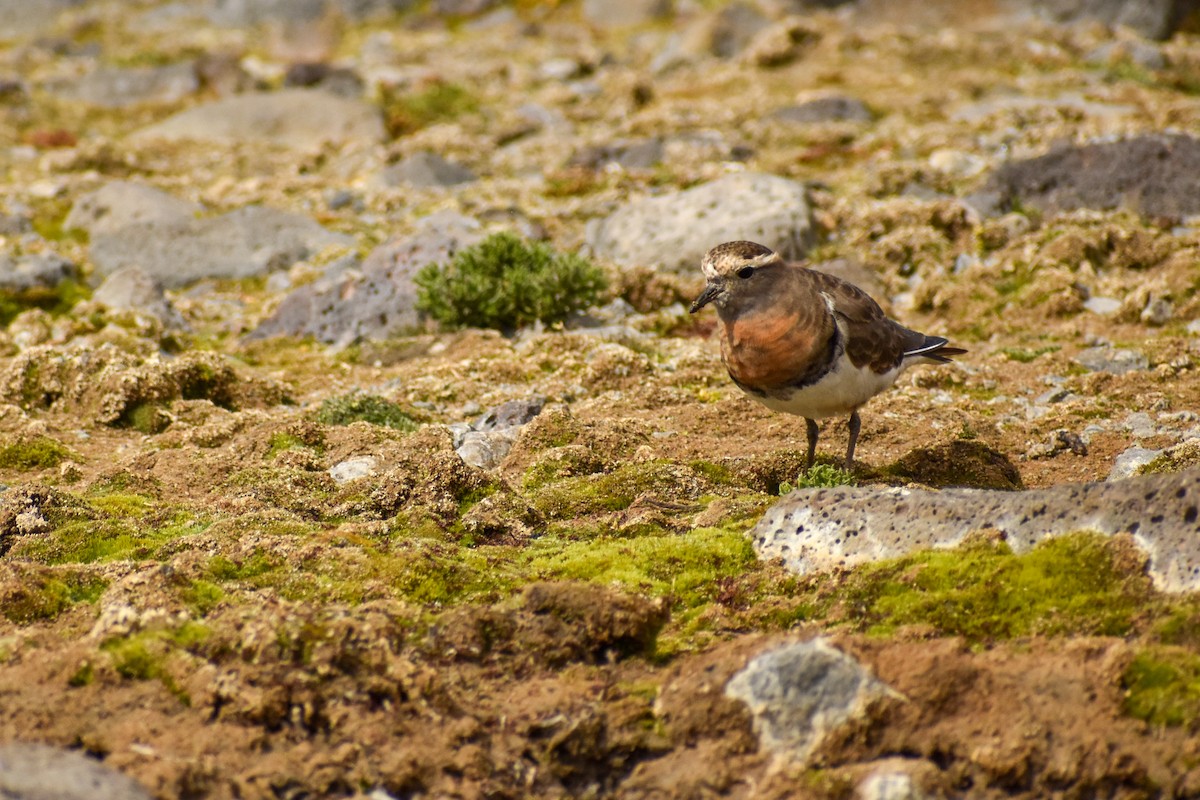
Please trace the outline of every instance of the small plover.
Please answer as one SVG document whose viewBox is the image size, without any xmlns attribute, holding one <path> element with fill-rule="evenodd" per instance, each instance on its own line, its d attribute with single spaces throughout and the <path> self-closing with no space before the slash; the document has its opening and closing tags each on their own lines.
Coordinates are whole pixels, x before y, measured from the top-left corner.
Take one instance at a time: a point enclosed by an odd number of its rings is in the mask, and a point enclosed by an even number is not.
<svg viewBox="0 0 1200 800">
<path fill-rule="evenodd" d="M 864 290 L 837 277 L 785 261 L 768 247 L 745 240 L 718 244 L 705 255 L 701 265 L 708 284 L 690 308 L 692 314 L 711 303 L 718 311 L 722 358 L 732 379 L 746 394 L 773 410 L 804 416 L 807 428 L 807 468 L 814 463 L 819 430 L 816 420 L 849 414 L 849 438 L 844 465 L 851 470 L 860 427 L 859 407 L 893 384 L 903 370 L 914 363 L 944 363 L 967 350 L 950 346 L 947 339 L 915 332 L 892 320 Z"/>
</svg>

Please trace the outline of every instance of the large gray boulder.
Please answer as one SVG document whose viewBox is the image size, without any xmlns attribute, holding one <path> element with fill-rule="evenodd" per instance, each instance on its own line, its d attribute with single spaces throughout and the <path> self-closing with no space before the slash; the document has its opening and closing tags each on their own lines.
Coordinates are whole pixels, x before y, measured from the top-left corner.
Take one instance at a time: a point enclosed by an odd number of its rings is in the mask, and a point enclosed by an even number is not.
<svg viewBox="0 0 1200 800">
<path fill-rule="evenodd" d="M 724 241 L 748 239 L 773 248 L 786 258 L 801 258 L 813 242 L 813 225 L 805 186 L 799 182 L 763 173 L 746 172 L 732 174 L 691 189 L 629 202 L 604 219 L 593 221 L 587 228 L 587 243 L 594 255 L 622 266 L 648 265 L 670 271 L 687 272 L 698 270 L 700 261 L 709 248 Z"/>
<path fill-rule="evenodd" d="M 985 529 L 1000 529 L 1014 552 L 1025 552 L 1045 538 L 1089 529 L 1107 535 L 1130 533 L 1149 558 L 1149 574 L 1159 589 L 1173 592 L 1200 591 L 1200 469 L 1181 473 L 1134 477 L 1110 483 L 1065 484 L 1043 489 L 1018 492 L 974 489 L 947 489 L 940 491 L 902 488 L 850 487 L 795 490 L 769 509 L 752 531 L 755 549 L 762 559 L 782 558 L 786 567 L 801 574 L 898 557 L 914 551 L 957 546 L 971 533 Z"/>
<path fill-rule="evenodd" d="M 351 237 L 329 231 L 306 216 L 259 206 L 248 206 L 220 216 L 208 218 L 140 221 L 92 237 L 90 255 L 100 274 L 106 275 L 128 267 L 138 267 L 167 288 L 176 288 L 203 278 L 247 278 L 286 268 L 328 246 L 353 244 Z"/>
<path fill-rule="evenodd" d="M 254 339 L 279 335 L 308 336 L 335 346 L 344 346 L 361 339 L 379 339 L 417 328 L 422 320 L 416 308 L 416 287 L 413 278 L 420 269 L 430 263 L 446 261 L 463 248 L 474 244 L 483 237 L 479 221 L 453 212 L 440 212 L 420 220 L 412 235 L 393 238 L 376 248 L 359 268 L 350 266 L 337 270 L 314 282 L 300 287 L 285 297 L 273 315 L 262 322 L 248 337 Z"/>
<path fill-rule="evenodd" d="M 339 144 L 350 142 L 373 143 L 384 138 L 384 126 L 378 109 L 367 102 L 337 96 L 318 89 L 295 88 L 271 92 L 237 95 L 192 107 L 134 134 L 134 140 L 191 140 L 225 145 L 246 142 L 255 142 L 306 150 L 316 149 L 328 142 Z"/>
<path fill-rule="evenodd" d="M 76 200 L 65 220 L 64 227 L 71 229 L 83 229 L 92 237 L 112 233 L 132 224 L 146 222 L 179 222 L 193 219 L 206 209 L 201 205 L 175 196 L 144 184 L 119 180 L 110 182 Z"/>
</svg>

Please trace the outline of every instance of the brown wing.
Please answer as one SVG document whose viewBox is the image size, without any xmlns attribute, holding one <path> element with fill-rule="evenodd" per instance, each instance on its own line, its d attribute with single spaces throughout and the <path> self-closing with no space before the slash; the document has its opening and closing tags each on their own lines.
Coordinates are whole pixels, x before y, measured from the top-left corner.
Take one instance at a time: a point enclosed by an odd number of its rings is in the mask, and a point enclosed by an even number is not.
<svg viewBox="0 0 1200 800">
<path fill-rule="evenodd" d="M 837 277 L 814 270 L 807 270 L 818 290 L 832 298 L 835 313 L 844 321 L 847 332 L 846 353 L 852 363 L 857 367 L 869 366 L 875 372 L 882 373 L 899 366 L 906 352 L 920 349 L 930 344 L 929 337 L 909 329 L 890 319 L 878 304 L 862 289 Z"/>
</svg>

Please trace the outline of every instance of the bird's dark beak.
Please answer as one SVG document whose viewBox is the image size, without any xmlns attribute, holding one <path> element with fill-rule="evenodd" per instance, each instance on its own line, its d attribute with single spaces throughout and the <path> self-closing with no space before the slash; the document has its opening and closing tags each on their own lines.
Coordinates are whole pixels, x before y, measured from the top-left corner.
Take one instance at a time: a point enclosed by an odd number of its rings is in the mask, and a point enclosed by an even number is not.
<svg viewBox="0 0 1200 800">
<path fill-rule="evenodd" d="M 708 283 L 703 291 L 690 306 L 689 313 L 695 313 L 712 301 L 721 293 L 722 287 L 716 283 Z"/>
</svg>

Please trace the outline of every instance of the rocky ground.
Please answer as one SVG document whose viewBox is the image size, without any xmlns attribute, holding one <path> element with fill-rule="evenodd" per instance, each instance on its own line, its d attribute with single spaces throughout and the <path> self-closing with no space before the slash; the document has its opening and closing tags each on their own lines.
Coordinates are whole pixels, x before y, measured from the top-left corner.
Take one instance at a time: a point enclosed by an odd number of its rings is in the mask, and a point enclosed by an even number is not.
<svg viewBox="0 0 1200 800">
<path fill-rule="evenodd" d="M 1200 450 L 1200 139 L 1200 44 L 1187 3 L 740 3 L 297 0 L 0 3 L 0 579 L 0 796 L 41 797 L 53 778 L 103 784 L 78 796 L 191 798 L 420 797 L 1200 797 L 1200 605 L 1192 583 L 1160 565 L 1193 562 L 1195 468 Z M 804 425 L 744 399 L 719 364 L 712 313 L 686 314 L 708 246 L 747 237 L 859 282 L 905 323 L 970 349 L 956 364 L 915 369 L 865 409 L 855 473 L 837 470 L 846 423 L 825 425 L 817 470 L 803 474 Z M 414 274 L 501 230 L 594 258 L 610 278 L 603 302 L 555 327 L 441 331 L 415 308 Z M 764 515 L 827 507 L 840 498 L 806 565 L 752 531 Z M 861 517 L 889 527 L 906 546 L 849 559 L 841 535 Z M 1001 489 L 1003 501 L 890 500 L 893 487 Z M 1114 523 L 1074 532 L 1035 520 L 1080 498 Z M 1065 484 L 1111 480 L 1082 494 Z M 1017 530 L 983 508 L 1022 518 Z"/>
</svg>

